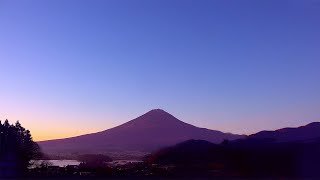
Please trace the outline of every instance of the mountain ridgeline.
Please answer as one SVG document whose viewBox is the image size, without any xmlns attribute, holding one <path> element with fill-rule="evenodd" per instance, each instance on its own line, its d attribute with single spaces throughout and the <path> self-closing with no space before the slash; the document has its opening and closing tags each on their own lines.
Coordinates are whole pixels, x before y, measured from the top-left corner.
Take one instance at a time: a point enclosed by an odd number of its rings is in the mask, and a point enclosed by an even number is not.
<svg viewBox="0 0 320 180">
<path fill-rule="evenodd" d="M 276 142 L 311 142 L 320 140 L 320 122 L 315 122 L 302 126 L 295 128 L 284 128 L 273 131 L 262 131 L 258 133 L 250 135 L 249 138 L 260 139 L 268 139 L 272 140 Z"/>
<path fill-rule="evenodd" d="M 245 136 L 232 134 L 204 128 L 200 128 L 186 123 L 179 120 L 170 114 L 160 109 L 156 109 L 150 111 L 143 115 L 126 123 L 110 129 L 100 132 L 70 138 L 38 142 L 44 152 L 49 154 L 52 153 L 104 153 L 112 151 L 122 152 L 123 151 L 132 151 L 151 152 L 160 148 L 173 145 L 190 139 L 205 140 L 214 143 L 221 143 L 224 139 L 233 140 L 246 137 Z"/>
<path fill-rule="evenodd" d="M 189 140 L 170 147 L 164 148 L 148 156 L 146 160 L 151 164 L 175 165 L 176 169 L 174 174 L 179 176 L 188 177 L 193 176 L 197 177 L 201 176 L 208 177 L 216 176 L 225 177 L 258 178 L 304 178 L 319 179 L 320 175 L 319 169 L 320 165 L 320 122 L 314 122 L 304 126 L 293 128 L 286 128 L 273 131 L 263 131 L 249 136 L 245 138 L 232 141 L 225 141 L 220 144 L 215 144 L 201 140 Z"/>
</svg>

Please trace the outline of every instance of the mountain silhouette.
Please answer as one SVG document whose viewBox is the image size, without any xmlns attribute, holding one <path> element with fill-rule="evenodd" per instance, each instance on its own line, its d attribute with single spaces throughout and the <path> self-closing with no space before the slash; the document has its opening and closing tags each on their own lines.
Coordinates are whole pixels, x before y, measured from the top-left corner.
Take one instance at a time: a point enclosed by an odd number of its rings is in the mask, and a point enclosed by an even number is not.
<svg viewBox="0 0 320 180">
<path fill-rule="evenodd" d="M 39 142 L 39 144 L 45 153 L 101 153 L 111 151 L 137 151 L 150 152 L 160 148 L 172 145 L 191 139 L 204 140 L 214 143 L 221 143 L 224 139 L 233 140 L 243 138 L 243 135 L 237 135 L 204 128 L 200 128 L 186 123 L 179 120 L 170 114 L 160 109 L 154 109 L 139 117 L 128 122 L 113 128 L 100 132 L 64 139 L 52 140 Z"/>
<path fill-rule="evenodd" d="M 312 142 L 320 140 L 320 122 L 315 122 L 302 126 L 295 128 L 284 128 L 273 131 L 262 131 L 251 135 L 247 138 L 252 139 L 267 139 L 272 140 L 276 142 L 303 142 L 305 143 Z"/>
</svg>

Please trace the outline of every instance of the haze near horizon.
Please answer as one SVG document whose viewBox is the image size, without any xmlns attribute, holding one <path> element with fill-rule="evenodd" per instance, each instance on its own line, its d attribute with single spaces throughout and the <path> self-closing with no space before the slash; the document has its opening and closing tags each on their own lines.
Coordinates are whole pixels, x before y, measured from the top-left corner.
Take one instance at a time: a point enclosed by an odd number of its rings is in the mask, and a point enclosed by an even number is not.
<svg viewBox="0 0 320 180">
<path fill-rule="evenodd" d="M 36 0 L 23 1 L 9 0 L 0 0 L 0 82 L 2 86 L 0 93 L 0 119 L 19 120 L 26 128 L 30 129 L 35 140 L 57 139 L 106 130 L 131 120 L 152 109 L 162 108 L 184 122 L 205 128 L 238 134 L 249 134 L 264 130 L 301 126 L 320 119 L 320 60 L 320 3 L 316 1 L 247 1 L 243 2 L 231 1 L 172 1 L 95 1 L 71 0 L 67 1 L 53 0 L 44 1 Z"/>
</svg>

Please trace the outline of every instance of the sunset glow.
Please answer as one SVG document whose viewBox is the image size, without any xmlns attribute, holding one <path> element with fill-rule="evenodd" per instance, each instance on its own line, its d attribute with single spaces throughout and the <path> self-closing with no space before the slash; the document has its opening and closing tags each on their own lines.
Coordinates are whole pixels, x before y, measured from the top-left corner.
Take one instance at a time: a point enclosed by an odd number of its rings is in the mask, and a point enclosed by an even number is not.
<svg viewBox="0 0 320 180">
<path fill-rule="evenodd" d="M 27 128 L 31 130 L 33 137 L 37 141 L 75 136 L 105 130 L 119 125 L 135 118 L 152 109 L 161 108 L 174 115 L 181 120 L 196 126 L 241 134 L 252 134 L 264 129 L 272 130 L 284 127 L 297 127 L 320 119 L 320 60 L 320 14 L 319 5 L 313 1 L 272 1 L 245 3 L 236 2 L 230 4 L 223 1 L 205 1 L 195 4 L 191 1 L 126 1 L 122 3 L 115 1 L 84 1 L 80 0 L 58 1 L 20 1 L 10 0 L 1 3 L 0 18 L 0 120 L 8 119 L 12 122 L 19 120 Z"/>
</svg>

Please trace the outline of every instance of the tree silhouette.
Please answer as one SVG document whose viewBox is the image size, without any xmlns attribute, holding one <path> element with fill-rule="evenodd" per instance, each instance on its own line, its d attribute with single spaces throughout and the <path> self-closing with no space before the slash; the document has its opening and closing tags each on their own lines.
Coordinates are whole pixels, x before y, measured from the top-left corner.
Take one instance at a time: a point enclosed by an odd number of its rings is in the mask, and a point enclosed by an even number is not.
<svg viewBox="0 0 320 180">
<path fill-rule="evenodd" d="M 228 145 L 229 144 L 229 140 L 228 139 L 224 139 L 221 143 L 221 145 Z"/>
<path fill-rule="evenodd" d="M 21 175 L 26 172 L 27 169 L 30 164 L 30 160 L 34 159 L 41 156 L 41 152 L 38 144 L 33 141 L 30 131 L 25 129 L 18 121 L 14 125 L 10 124 L 8 120 L 4 120 L 6 121 L 2 124 L 0 120 L 0 162 L 8 166 L 10 165 L 11 171 L 13 171 L 13 175 Z M 1 167 L 4 168 L 6 167 Z"/>
</svg>

